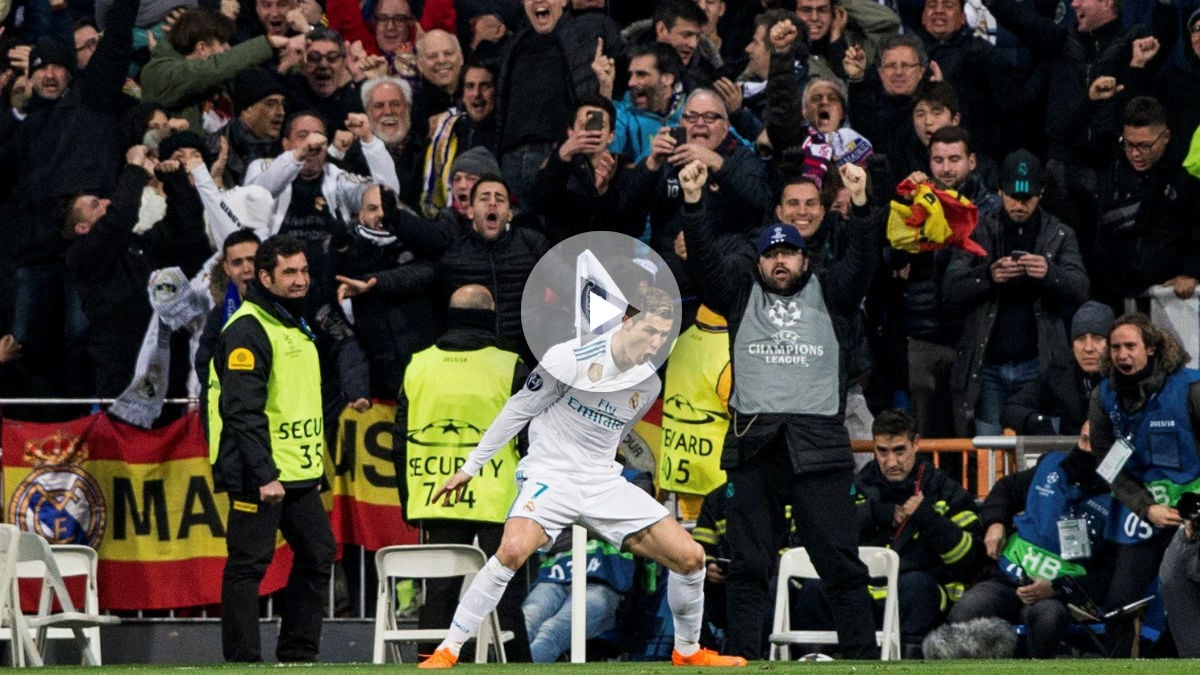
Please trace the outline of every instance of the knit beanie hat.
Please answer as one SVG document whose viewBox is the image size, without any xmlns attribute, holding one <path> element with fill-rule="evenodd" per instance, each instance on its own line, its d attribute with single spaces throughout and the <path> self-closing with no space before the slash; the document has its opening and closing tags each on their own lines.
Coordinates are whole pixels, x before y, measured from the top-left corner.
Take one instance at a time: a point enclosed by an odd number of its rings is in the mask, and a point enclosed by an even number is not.
<svg viewBox="0 0 1200 675">
<path fill-rule="evenodd" d="M 1078 308 L 1072 320 L 1070 335 L 1073 340 L 1085 334 L 1094 334 L 1103 336 L 1107 338 L 1113 326 L 1115 317 L 1111 307 L 1095 301 L 1088 301 Z"/>
<path fill-rule="evenodd" d="M 476 176 L 488 174 L 500 174 L 500 168 L 496 159 L 485 147 L 477 146 L 465 152 L 458 154 L 452 163 L 450 169 L 450 178 L 459 171 Z"/>
<path fill-rule="evenodd" d="M 31 50 L 29 58 L 29 74 L 31 75 L 42 67 L 50 65 L 58 65 L 66 68 L 69 72 L 74 73 L 76 66 L 76 57 L 73 50 L 55 40 L 48 38 L 41 38 Z"/>
<path fill-rule="evenodd" d="M 239 114 L 244 110 L 256 104 L 271 95 L 286 95 L 286 90 L 278 79 L 262 68 L 255 67 L 244 70 L 237 75 L 233 83 L 232 102 L 234 106 L 234 114 Z"/>
<path fill-rule="evenodd" d="M 184 148 L 192 148 L 199 151 L 207 165 L 212 161 L 205 139 L 198 134 L 190 131 L 180 131 L 172 134 L 160 142 L 158 149 L 158 156 L 160 160 L 168 160 L 175 151 Z"/>
</svg>

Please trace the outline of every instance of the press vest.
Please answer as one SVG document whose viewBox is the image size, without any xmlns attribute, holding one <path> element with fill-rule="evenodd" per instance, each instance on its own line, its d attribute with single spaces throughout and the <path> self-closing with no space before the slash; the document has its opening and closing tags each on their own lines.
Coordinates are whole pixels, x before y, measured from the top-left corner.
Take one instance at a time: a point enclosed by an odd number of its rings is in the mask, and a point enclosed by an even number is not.
<svg viewBox="0 0 1200 675">
<path fill-rule="evenodd" d="M 741 413 L 779 413 L 836 416 L 840 406 L 839 346 L 831 316 L 825 304 L 819 280 L 813 275 L 799 292 L 791 296 L 783 296 L 767 292 L 757 283 L 751 293 L 732 349 L 735 378 L 729 406 Z"/>
<path fill-rule="evenodd" d="M 1128 413 L 1121 409 L 1116 392 L 1107 378 L 1100 384 L 1100 404 L 1112 422 L 1115 436 L 1127 439 L 1133 447 L 1133 452 L 1123 469 L 1133 479 L 1145 484 L 1157 503 L 1174 506 L 1185 491 L 1200 491 L 1200 462 L 1188 407 L 1188 392 L 1190 385 L 1200 380 L 1200 371 L 1184 367 L 1167 377 L 1161 390 L 1153 395 L 1138 412 Z"/>
<path fill-rule="evenodd" d="M 725 404 L 718 392 L 720 379 L 729 366 L 727 330 L 706 330 L 694 325 L 680 336 L 667 364 L 662 421 L 663 431 L 659 475 L 659 484 L 663 489 L 688 494 L 704 495 L 725 482 L 725 473 L 720 468 L 720 456 L 730 417 Z M 720 319 L 710 312 L 710 316 Z"/>
<path fill-rule="evenodd" d="M 1088 535 L 1094 549 L 1106 535 L 1107 525 L 1115 500 L 1108 494 L 1087 495 L 1076 485 L 1071 482 L 1061 464 L 1069 453 L 1055 452 L 1043 459 L 1037 469 L 1028 494 L 1024 511 L 1014 518 L 1015 533 L 1010 539 L 998 561 L 1001 571 L 1014 580 L 1019 578 L 1022 570 L 1029 576 L 1053 580 L 1060 576 L 1082 576 L 1087 571 L 1079 561 L 1068 561 L 1062 558 L 1058 535 L 1058 521 L 1065 519 L 1083 518 L 1087 523 Z"/>
<path fill-rule="evenodd" d="M 460 501 L 452 499 L 448 507 L 442 501 L 431 503 L 432 494 L 461 468 L 511 394 L 517 354 L 492 347 L 470 351 L 447 351 L 434 346 L 415 354 L 405 373 L 404 390 L 409 403 L 405 478 L 408 486 L 408 499 L 405 510 L 407 520 L 448 519 L 502 523 L 518 493 L 514 475 L 518 458 L 515 440 L 511 441 L 487 462 L 466 488 Z"/>
<path fill-rule="evenodd" d="M 271 371 L 269 375 L 264 412 L 267 418 L 273 463 L 280 472 L 278 479 L 281 483 L 312 481 L 321 478 L 324 471 L 324 424 L 319 361 L 314 341 L 300 329 L 284 324 L 253 301 L 246 301 L 231 315 L 224 327 L 244 316 L 250 316 L 261 325 L 271 345 Z M 223 425 L 220 413 L 220 373 L 226 370 L 227 364 L 210 363 L 208 402 L 210 463 L 216 463 Z"/>
</svg>

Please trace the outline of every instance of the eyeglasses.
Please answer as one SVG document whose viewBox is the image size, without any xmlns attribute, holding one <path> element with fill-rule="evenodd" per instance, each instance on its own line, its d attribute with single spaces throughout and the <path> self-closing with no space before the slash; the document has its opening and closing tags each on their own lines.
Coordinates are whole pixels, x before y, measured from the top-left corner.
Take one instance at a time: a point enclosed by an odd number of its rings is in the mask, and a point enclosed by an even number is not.
<svg viewBox="0 0 1200 675">
<path fill-rule="evenodd" d="M 413 22 L 415 18 L 409 15 L 399 14 L 397 15 L 374 15 L 374 21 L 380 25 L 384 25 L 403 26 Z"/>
<path fill-rule="evenodd" d="M 306 61 L 310 64 L 315 65 L 319 65 L 323 60 L 332 65 L 338 63 L 343 59 L 343 55 L 338 52 L 323 53 L 315 52 L 310 52 L 306 54 Z"/>
<path fill-rule="evenodd" d="M 695 123 L 703 118 L 704 123 L 713 124 L 719 121 L 725 121 L 725 117 L 719 113 L 713 112 L 698 113 L 694 112 L 683 113 L 681 117 L 683 121 L 689 123 Z"/>
<path fill-rule="evenodd" d="M 919 63 L 913 63 L 891 62 L 880 66 L 880 70 L 891 71 L 906 71 L 919 68 L 921 64 Z"/>
<path fill-rule="evenodd" d="M 97 48 L 99 40 L 99 37 L 93 37 L 84 42 L 82 45 L 76 47 L 76 52 L 81 52 L 87 50 L 93 50 Z"/>
<path fill-rule="evenodd" d="M 1139 155 L 1149 153 L 1153 148 L 1167 133 L 1169 129 L 1164 129 L 1161 133 L 1151 141 L 1147 142 L 1131 142 L 1121 137 L 1119 141 L 1121 145 L 1126 152 L 1135 153 Z"/>
</svg>

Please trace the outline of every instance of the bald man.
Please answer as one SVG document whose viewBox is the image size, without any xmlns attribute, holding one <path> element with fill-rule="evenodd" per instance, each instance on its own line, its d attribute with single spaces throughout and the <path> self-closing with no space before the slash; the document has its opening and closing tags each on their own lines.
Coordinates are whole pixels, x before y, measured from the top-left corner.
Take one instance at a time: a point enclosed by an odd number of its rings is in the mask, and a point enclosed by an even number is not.
<svg viewBox="0 0 1200 675">
<path fill-rule="evenodd" d="M 477 535 L 480 547 L 490 557 L 498 550 L 508 506 L 516 498 L 515 467 L 523 448 L 514 442 L 502 449 L 472 482 L 469 491 L 449 506 L 430 500 L 435 490 L 457 472 L 511 394 L 520 390 L 529 372 L 516 353 L 505 349 L 496 331 L 495 302 L 488 288 L 471 283 L 453 291 L 447 314 L 447 330 L 433 346 L 412 356 L 399 396 L 393 436 L 396 475 L 406 477 L 399 484 L 401 502 L 408 522 L 420 521 L 426 543 L 472 544 Z M 527 590 L 524 583 L 512 583 L 505 592 L 498 608 L 502 629 L 514 631 L 517 638 L 506 646 L 508 659 L 529 662 L 529 647 L 521 605 Z M 444 628 L 450 625 L 458 595 L 458 580 L 427 580 L 426 598 L 418 619 L 420 628 Z"/>
<path fill-rule="evenodd" d="M 417 44 L 417 64 L 420 78 L 415 88 L 413 106 L 413 119 L 414 131 L 419 133 L 418 138 L 425 138 L 432 123 L 431 119 L 445 112 L 455 104 L 461 73 L 464 63 L 463 53 L 458 38 L 444 30 L 436 29 L 424 34 Z"/>
</svg>

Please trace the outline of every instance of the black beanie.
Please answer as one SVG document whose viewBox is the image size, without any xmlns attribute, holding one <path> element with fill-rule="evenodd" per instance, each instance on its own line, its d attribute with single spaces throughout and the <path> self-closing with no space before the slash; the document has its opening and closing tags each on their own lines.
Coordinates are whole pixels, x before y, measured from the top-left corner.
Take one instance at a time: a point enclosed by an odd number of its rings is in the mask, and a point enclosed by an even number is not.
<svg viewBox="0 0 1200 675">
<path fill-rule="evenodd" d="M 77 62 L 75 52 L 61 43 L 52 39 L 43 37 L 37 43 L 31 50 L 29 58 L 29 74 L 31 75 L 39 68 L 50 65 L 57 65 L 65 67 L 72 75 L 75 71 Z"/>
<path fill-rule="evenodd" d="M 191 131 L 180 131 L 172 134 L 159 143 L 158 156 L 160 160 L 169 160 L 174 152 L 182 148 L 194 148 L 200 152 L 206 165 L 212 162 L 209 149 L 203 137 Z"/>
<path fill-rule="evenodd" d="M 255 67 L 242 71 L 236 76 L 233 85 L 232 101 L 235 115 L 252 106 L 271 95 L 286 95 L 286 90 L 278 79 L 262 68 Z"/>
</svg>

